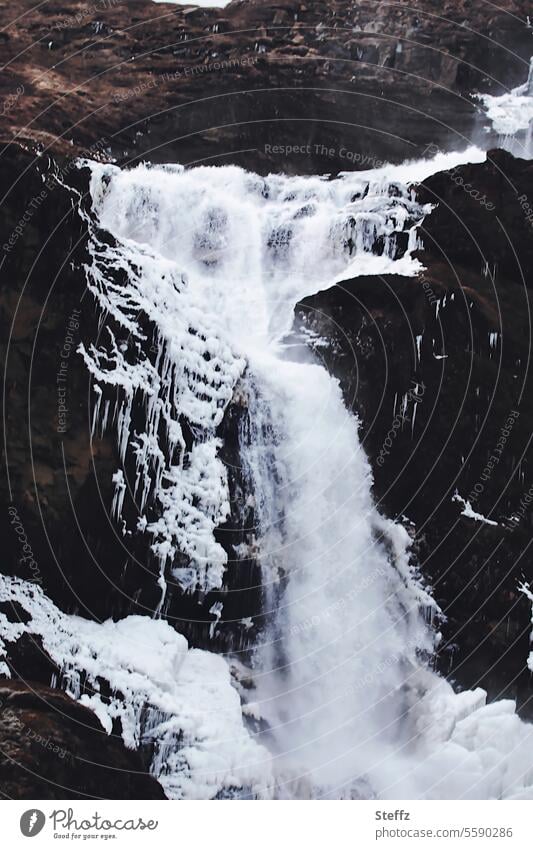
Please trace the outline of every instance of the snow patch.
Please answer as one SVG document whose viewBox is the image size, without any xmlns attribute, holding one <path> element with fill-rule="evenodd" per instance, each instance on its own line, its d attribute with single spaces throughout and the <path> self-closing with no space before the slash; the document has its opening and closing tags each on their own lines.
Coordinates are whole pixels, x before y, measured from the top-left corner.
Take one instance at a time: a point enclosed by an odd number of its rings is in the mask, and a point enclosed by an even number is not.
<svg viewBox="0 0 533 849">
<path fill-rule="evenodd" d="M 232 686 L 229 668 L 224 658 L 209 652 L 189 648 L 187 640 L 164 621 L 133 615 L 117 622 L 110 620 L 99 623 L 63 613 L 47 598 L 39 587 L 21 580 L 0 575 L 0 602 L 17 602 L 32 617 L 27 624 L 11 622 L 0 612 L 0 657 L 5 656 L 8 646 L 25 633 L 41 638 L 44 649 L 59 667 L 67 694 L 93 710 L 109 734 L 117 721 L 127 747 L 152 746 L 154 753 L 151 770 L 172 799 L 208 799 L 224 793 L 245 793 L 262 798 L 270 795 L 270 756 L 250 736 L 244 725 L 239 695 Z M 109 696 L 102 693 L 101 680 L 108 682 L 111 692 Z"/>
</svg>

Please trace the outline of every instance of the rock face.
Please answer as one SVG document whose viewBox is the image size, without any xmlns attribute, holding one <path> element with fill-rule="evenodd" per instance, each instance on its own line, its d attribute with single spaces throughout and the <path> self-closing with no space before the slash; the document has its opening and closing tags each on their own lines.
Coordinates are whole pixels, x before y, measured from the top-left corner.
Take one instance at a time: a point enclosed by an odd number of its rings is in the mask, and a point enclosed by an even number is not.
<svg viewBox="0 0 533 849">
<path fill-rule="evenodd" d="M 76 349 L 81 342 L 88 349 L 101 338 L 100 312 L 87 288 L 82 266 L 86 259 L 86 232 L 74 202 L 87 194 L 87 170 L 74 168 L 72 160 L 35 159 L 14 146 L 4 153 L 2 175 L 2 244 L 6 244 L 0 298 L 3 332 L 2 358 L 5 368 L 6 473 L 0 485 L 2 508 L 0 519 L 5 547 L 2 572 L 38 583 L 46 593 L 62 610 L 99 620 L 122 617 L 132 613 L 152 615 L 159 601 L 158 568 L 150 557 L 147 536 L 125 537 L 120 526 L 111 518 L 114 490 L 113 475 L 121 463 L 113 434 L 92 433 L 92 410 L 94 406 L 88 371 Z M 167 597 L 168 615 L 181 621 L 180 629 L 197 645 L 207 646 L 213 616 L 207 612 L 219 597 L 213 592 L 200 609 L 197 597 L 174 593 L 171 585 Z M 228 612 L 235 602 L 234 620 L 242 616 L 239 605 L 247 581 L 259 613 L 259 581 L 253 562 L 232 570 Z M 220 429 L 226 463 L 238 470 L 237 432 L 246 409 L 238 402 L 232 404 Z M 254 535 L 252 514 L 244 528 L 238 500 L 232 501 L 232 516 L 219 533 L 229 551 Z M 29 651 L 17 673 L 49 683 L 50 670 L 38 677 L 39 662 Z M 123 514 L 134 528 L 139 511 L 132 495 L 127 492 Z M 145 430 L 142 403 L 135 407 L 137 431 Z M 243 483 L 235 480 L 231 488 L 236 491 Z M 60 184 L 68 180 L 71 191 Z"/>
<path fill-rule="evenodd" d="M 148 774 L 138 754 L 126 749 L 120 740 L 107 736 L 93 712 L 73 701 L 58 690 L 27 683 L 1 681 L 0 686 L 0 743 L 2 754 L 0 761 L 0 785 L 2 798 L 11 799 L 164 799 L 165 795 L 159 783 Z"/>
<path fill-rule="evenodd" d="M 296 328 L 303 325 L 328 342 L 320 345 L 319 355 L 341 382 L 346 399 L 360 418 L 364 446 L 373 460 L 376 498 L 388 514 L 412 522 L 419 562 L 446 617 L 440 653 L 440 668 L 461 686 L 483 685 L 492 697 L 515 696 L 526 714 L 532 712 L 530 676 L 524 664 L 529 652 L 530 605 L 518 591 L 519 582 L 533 579 L 528 553 L 533 517 L 524 502 L 533 483 L 530 474 L 533 412 L 530 368 L 529 287 L 533 272 L 532 238 L 519 196 L 533 197 L 533 167 L 501 151 L 492 151 L 486 164 L 463 167 L 431 177 L 418 192 L 423 201 L 438 202 L 438 207 L 426 221 L 420 258 L 427 270 L 417 279 L 389 276 L 355 278 L 304 300 L 296 309 Z M 453 499 L 456 493 L 491 523 L 463 515 L 464 503 Z M 463 188 L 470 185 L 488 200 L 484 207 Z"/>
<path fill-rule="evenodd" d="M 495 6 L 469 0 L 450 0 L 435 7 L 433 0 L 394 4 L 363 0 L 314 0 L 311 4 L 295 0 L 233 2 L 223 10 L 177 6 L 134 0 L 126 5 L 104 0 L 89 6 L 80 2 L 35 5 L 25 0 L 16 6 L 16 23 L 5 27 L 1 49 L 5 69 L 0 82 L 0 101 L 3 105 L 2 140 L 64 153 L 106 149 L 120 159 L 241 164 L 254 170 L 314 173 L 372 166 L 382 160 L 400 160 L 417 155 L 432 141 L 443 147 L 465 145 L 479 122 L 479 108 L 470 97 L 470 91 L 501 91 L 526 79 L 532 40 L 525 24 L 530 7 L 528 0 L 505 0 Z"/>
<path fill-rule="evenodd" d="M 81 264 L 84 259 L 86 236 L 71 194 L 60 184 L 67 179 L 81 195 L 87 188 L 84 172 L 77 172 L 71 160 L 35 160 L 16 147 L 4 152 L 2 174 L 2 243 L 6 245 L 0 295 L 3 325 L 3 358 L 6 382 L 6 475 L 2 482 L 2 528 L 6 546 L 2 571 L 35 581 L 64 609 L 94 618 L 121 617 L 137 602 L 141 612 L 152 609 L 156 595 L 146 577 L 146 566 L 124 550 L 120 535 L 108 519 L 113 493 L 112 475 L 118 464 L 114 442 L 107 437 L 91 436 L 88 373 L 76 349 L 80 341 L 89 346 L 99 338 L 98 312 L 86 289 Z"/>
</svg>

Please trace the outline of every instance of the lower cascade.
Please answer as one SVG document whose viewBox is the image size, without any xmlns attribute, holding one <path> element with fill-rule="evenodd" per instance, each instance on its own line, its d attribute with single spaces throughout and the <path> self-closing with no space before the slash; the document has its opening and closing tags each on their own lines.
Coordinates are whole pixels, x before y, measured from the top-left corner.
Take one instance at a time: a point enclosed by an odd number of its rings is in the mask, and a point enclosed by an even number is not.
<svg viewBox="0 0 533 849">
<path fill-rule="evenodd" d="M 340 388 L 302 339 L 291 335 L 293 308 L 301 298 L 340 280 L 365 274 L 417 274 L 418 228 L 432 209 L 419 203 L 411 186 L 433 172 L 485 157 L 473 148 L 462 154 L 438 155 L 434 160 L 342 175 L 335 179 L 271 176 L 265 179 L 234 167 L 138 166 L 130 171 L 91 162 L 91 209 L 84 212 L 91 236 L 87 283 L 105 319 L 99 341 L 79 349 L 93 378 L 93 431 L 114 430 L 123 466 L 115 472 L 114 515 L 125 534 L 145 534 L 158 569 L 158 603 L 154 615 L 97 623 L 61 613 L 37 588 L 13 578 L 1 577 L 0 601 L 15 600 L 29 613 L 28 622 L 11 623 L 0 613 L 0 649 L 27 632 L 40 635 L 45 650 L 60 667 L 65 690 L 94 710 L 109 733 L 118 722 L 126 745 L 151 747 L 152 769 L 172 798 L 533 798 L 533 728 L 519 719 L 510 700 L 488 704 L 481 689 L 458 694 L 431 667 L 440 613 L 414 563 L 407 530 L 381 515 L 372 501 L 372 471 L 358 437 L 358 422 L 345 406 Z M 222 455 L 221 423 L 237 394 L 247 409 L 247 426 L 240 429 L 239 450 L 245 502 L 254 512 L 253 546 L 261 574 L 262 614 L 251 651 L 238 657 L 195 648 L 165 620 L 170 585 L 201 598 L 223 587 L 233 568 L 247 553 L 237 546 L 230 552 L 218 532 L 230 513 L 230 479 Z M 139 509 L 135 526 L 123 512 L 125 492 L 130 490 Z M 213 631 L 224 618 L 224 603 L 216 603 Z M 138 429 L 140 407 L 145 425 Z"/>
</svg>

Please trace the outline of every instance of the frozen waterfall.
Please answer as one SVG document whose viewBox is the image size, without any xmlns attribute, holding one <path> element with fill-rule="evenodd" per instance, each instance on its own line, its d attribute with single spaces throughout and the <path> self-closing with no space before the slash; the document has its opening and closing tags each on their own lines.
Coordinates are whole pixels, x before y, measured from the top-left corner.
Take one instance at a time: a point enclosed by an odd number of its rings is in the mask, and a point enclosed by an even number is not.
<svg viewBox="0 0 533 849">
<path fill-rule="evenodd" d="M 474 150 L 421 163 L 342 175 L 336 179 L 271 176 L 265 179 L 233 167 L 139 166 L 131 171 L 92 163 L 91 259 L 86 269 L 89 288 L 116 330 L 106 323 L 99 344 L 80 349 L 93 378 L 95 432 L 114 428 L 121 457 L 134 456 L 136 475 L 128 482 L 117 468 L 114 508 L 120 522 L 124 488 L 129 485 L 140 511 L 134 531 L 147 535 L 159 566 L 160 614 L 164 612 L 168 581 L 175 581 L 182 592 L 206 593 L 222 586 L 240 552 L 229 553 L 214 533 L 229 513 L 228 471 L 221 459 L 219 426 L 236 391 L 245 396 L 250 426 L 240 433 L 241 462 L 255 507 L 257 556 L 262 574 L 263 623 L 247 670 L 253 685 L 237 694 L 228 674 L 232 659 L 188 648 L 185 639 L 159 618 L 129 617 L 121 623 L 88 624 L 80 631 L 87 651 L 74 650 L 80 623 L 54 610 L 42 593 L 3 577 L 0 599 L 14 598 L 32 615 L 28 625 L 10 626 L 41 634 L 46 649 L 67 674 L 72 695 L 79 698 L 79 675 L 96 681 L 93 697 L 81 696 L 109 728 L 112 718 L 121 718 L 128 745 L 153 744 L 153 771 L 174 798 L 237 796 L 297 798 L 533 798 L 533 727 L 520 721 L 508 700 L 486 706 L 483 690 L 458 694 L 430 668 L 437 637 L 432 622 L 438 612 L 412 561 L 407 531 L 380 515 L 371 501 L 372 472 L 358 438 L 358 422 L 345 407 L 338 384 L 304 347 L 285 344 L 297 300 L 338 280 L 362 274 L 416 274 L 417 229 L 431 208 L 419 205 L 410 184 L 439 170 L 484 157 Z M 96 675 L 106 677 L 119 694 L 108 704 L 98 694 Z M 136 403 L 145 409 L 146 431 L 138 433 L 132 412 Z M 195 442 L 188 445 L 181 424 L 187 420 Z M 146 504 L 156 505 L 157 519 L 146 516 Z M 105 637 L 113 631 L 121 650 Z M 3 622 L 3 637 L 14 636 Z"/>
</svg>

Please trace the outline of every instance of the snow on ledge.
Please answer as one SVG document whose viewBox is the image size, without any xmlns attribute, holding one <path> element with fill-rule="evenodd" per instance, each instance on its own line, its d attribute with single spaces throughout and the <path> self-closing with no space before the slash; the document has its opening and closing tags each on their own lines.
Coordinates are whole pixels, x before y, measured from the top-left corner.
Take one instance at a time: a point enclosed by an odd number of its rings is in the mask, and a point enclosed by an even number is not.
<svg viewBox="0 0 533 849">
<path fill-rule="evenodd" d="M 471 503 L 460 496 L 457 490 L 452 498 L 452 501 L 460 503 L 463 505 L 463 510 L 461 511 L 461 515 L 492 526 L 498 526 L 497 522 L 489 519 L 477 512 L 473 510 Z"/>
<path fill-rule="evenodd" d="M 230 671 L 224 658 L 210 652 L 189 648 L 187 640 L 164 621 L 133 614 L 117 622 L 110 620 L 100 623 L 61 612 L 37 585 L 0 574 L 0 602 L 17 602 L 32 617 L 28 623 L 10 621 L 0 612 L 0 661 L 6 656 L 7 644 L 15 642 L 25 633 L 41 638 L 43 647 L 60 669 L 63 685 L 68 695 L 93 710 L 109 734 L 119 721 L 126 747 L 153 746 L 151 770 L 171 799 L 207 799 L 238 792 L 242 787 L 247 794 L 262 798 L 269 796 L 270 758 L 267 752 L 252 739 L 244 725 L 239 695 L 231 684 Z M 110 683 L 111 694 L 108 698 L 101 691 L 101 678 Z"/>
</svg>

